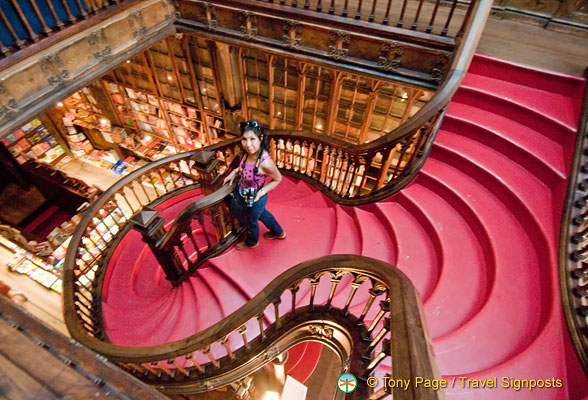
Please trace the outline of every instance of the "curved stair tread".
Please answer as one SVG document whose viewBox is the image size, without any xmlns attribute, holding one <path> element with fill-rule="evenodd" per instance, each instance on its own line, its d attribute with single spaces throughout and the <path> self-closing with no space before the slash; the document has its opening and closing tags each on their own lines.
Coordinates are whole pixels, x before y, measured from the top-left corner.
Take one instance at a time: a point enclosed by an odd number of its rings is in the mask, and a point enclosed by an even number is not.
<svg viewBox="0 0 588 400">
<path fill-rule="evenodd" d="M 523 167 L 533 174 L 547 186 L 557 185 L 566 181 L 567 177 L 553 165 L 549 163 L 550 158 L 545 158 L 543 154 L 539 153 L 533 153 L 530 149 L 523 147 L 518 143 L 505 136 L 500 132 L 494 131 L 463 116 L 446 115 L 443 122 L 442 130 L 465 137 L 482 144 L 502 154 L 507 154 L 510 159 Z M 535 149 L 544 151 L 546 149 Z"/>
<path fill-rule="evenodd" d="M 551 118 L 560 122 L 566 126 L 574 130 L 578 122 L 580 116 L 576 98 L 563 94 L 555 93 L 510 82 L 504 80 L 468 72 L 463 81 L 461 87 L 471 88 L 489 93 L 507 99 L 515 101 L 520 104 L 539 113 L 545 114 Z"/>
<path fill-rule="evenodd" d="M 478 75 L 492 77 L 500 77 L 503 81 L 513 83 L 551 93 L 576 98 L 576 106 L 580 108 L 584 91 L 584 87 L 586 80 L 584 78 L 528 66 L 478 53 L 474 57 L 467 72 Z"/>
<path fill-rule="evenodd" d="M 479 222 L 471 219 L 472 210 L 462 210 L 455 207 L 461 200 L 458 196 L 423 172 L 417 179 L 416 183 L 402 191 L 401 195 L 416 205 L 433 224 L 433 228 L 440 239 L 443 251 L 442 265 L 440 269 L 437 283 L 431 295 L 423 305 L 431 337 L 436 338 L 452 332 L 464 324 L 479 311 L 487 297 L 488 269 L 494 269 L 492 249 L 488 249 L 489 254 L 484 252 L 482 246 L 487 244 L 487 234 Z"/>
<path fill-rule="evenodd" d="M 302 208 L 305 207 L 320 208 L 324 208 L 331 207 L 330 201 L 319 191 L 317 191 L 311 194 L 299 197 L 294 198 L 289 200 L 284 200 L 280 202 L 281 205 L 285 205 Z"/>
<path fill-rule="evenodd" d="M 561 210 L 554 209 L 551 189 L 547 187 L 528 171 L 514 162 L 508 157 L 487 147 L 476 141 L 440 129 L 436 138 L 435 147 L 441 148 L 455 156 L 459 156 L 482 169 L 493 175 L 529 208 L 531 213 L 545 232 L 546 236 L 556 238 L 558 227 L 554 227 L 554 211 L 559 215 Z M 484 184 L 490 184 L 486 179 Z"/>
<path fill-rule="evenodd" d="M 287 238 L 283 240 L 266 240 L 260 236 L 260 247 L 239 251 L 233 248 L 214 259 L 214 263 L 225 275 L 239 277 L 248 271 L 255 271 L 255 279 L 239 279 L 239 286 L 247 296 L 253 297 L 260 292 L 263 287 L 287 269 L 303 261 L 329 254 L 335 232 L 335 213 L 333 209 L 327 208 L 302 208 L 278 204 L 270 204 L 268 208 L 280 223 L 287 234 Z M 265 231 L 265 227 L 260 227 L 260 233 Z"/>
<path fill-rule="evenodd" d="M 497 267 L 493 282 L 486 282 L 491 294 L 486 303 L 474 318 L 456 331 L 434 340 L 434 346 L 442 374 L 460 374 L 473 372 L 492 367 L 523 351 L 540 332 L 547 311 L 537 304 L 537 299 L 551 295 L 535 285 L 533 281 L 519 278 L 530 276 L 540 276 L 545 273 L 549 274 L 548 267 L 544 261 L 540 261 L 537 252 L 525 231 L 510 210 L 476 180 L 471 178 L 453 167 L 439 161 L 432 155 L 425 165 L 424 170 L 430 175 L 444 182 L 457 192 L 468 198 L 471 206 L 482 218 L 490 235 L 495 253 Z M 504 314 L 505 308 L 512 311 Z"/>
<path fill-rule="evenodd" d="M 354 208 L 355 220 L 357 221 L 361 237 L 362 245 L 361 255 L 378 259 L 394 265 L 397 258 L 396 250 L 391 240 L 390 232 L 379 220 L 377 216 L 372 213 L 361 208 Z"/>
<path fill-rule="evenodd" d="M 114 308 L 104 308 L 103 320 L 106 332 L 111 342 L 121 346 L 138 347 L 164 343 L 168 331 L 160 328 L 173 316 L 176 305 L 176 298 L 182 294 L 178 291 L 173 291 L 166 299 L 165 304 L 158 313 L 154 313 L 152 307 L 136 307 L 134 312 L 137 316 L 133 319 L 128 319 L 130 311 Z M 153 341 L 153 334 L 157 335 L 157 341 Z M 132 320 L 137 320 L 137 324 L 130 324 Z"/>
<path fill-rule="evenodd" d="M 308 184 L 302 181 L 286 175 L 282 175 L 283 178 L 278 187 L 268 194 L 269 198 L 268 204 L 287 202 L 297 199 L 313 195 L 316 191 Z"/>
<path fill-rule="evenodd" d="M 495 132 L 499 132 L 504 136 L 546 159 L 560 171 L 565 174 L 571 159 L 573 146 L 575 139 L 575 132 L 554 121 L 514 103 L 487 94 L 483 92 L 477 92 L 473 90 L 459 89 L 448 108 L 447 114 L 456 116 L 484 126 Z"/>
<path fill-rule="evenodd" d="M 397 244 L 396 251 L 397 255 L 396 266 L 407 275 L 414 285 L 424 302 L 431 294 L 438 280 L 438 267 L 435 248 L 431 242 L 427 233 L 413 215 L 406 210 L 397 202 L 386 202 L 376 204 L 377 209 L 381 210 L 382 218 L 382 222 L 386 221 L 393 229 L 397 233 L 396 238 Z"/>
</svg>

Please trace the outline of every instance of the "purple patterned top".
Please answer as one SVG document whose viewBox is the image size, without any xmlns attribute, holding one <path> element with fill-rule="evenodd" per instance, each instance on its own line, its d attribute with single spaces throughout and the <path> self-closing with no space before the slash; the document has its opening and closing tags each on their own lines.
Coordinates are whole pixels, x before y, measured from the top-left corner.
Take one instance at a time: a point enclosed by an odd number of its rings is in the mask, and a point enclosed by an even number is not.
<svg viewBox="0 0 588 400">
<path fill-rule="evenodd" d="M 246 161 L 246 157 L 244 157 L 240 167 L 241 173 L 241 178 L 239 184 L 240 188 L 251 188 L 260 189 L 265 183 L 266 175 L 260 174 L 258 169 L 257 174 L 254 174 L 255 163 L 249 163 Z M 267 159 L 271 157 L 267 154 L 263 155 L 259 161 L 259 167 Z"/>
</svg>

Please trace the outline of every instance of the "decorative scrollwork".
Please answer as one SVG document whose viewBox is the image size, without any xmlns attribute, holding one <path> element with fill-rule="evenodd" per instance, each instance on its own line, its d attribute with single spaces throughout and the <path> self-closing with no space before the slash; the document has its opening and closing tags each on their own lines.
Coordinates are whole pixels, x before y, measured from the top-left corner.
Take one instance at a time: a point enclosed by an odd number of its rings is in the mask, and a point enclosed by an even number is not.
<svg viewBox="0 0 588 400">
<path fill-rule="evenodd" d="M 144 22 L 142 11 L 139 10 L 129 14 L 129 18 L 128 21 L 129 25 L 133 28 L 132 31 L 133 37 L 138 39 L 146 35 L 148 30 Z"/>
<path fill-rule="evenodd" d="M 288 20 L 284 22 L 283 29 L 284 33 L 283 38 L 283 47 L 290 49 L 297 49 L 300 47 L 301 39 L 299 36 L 302 32 L 302 25 L 296 21 Z"/>
<path fill-rule="evenodd" d="M 51 86 L 55 86 L 63 84 L 67 80 L 69 79 L 69 75 L 68 71 L 61 66 L 61 57 L 57 54 L 53 54 L 42 58 L 40 63 L 40 67 L 42 71 L 46 71 L 51 74 L 47 76 L 47 80 Z"/>
<path fill-rule="evenodd" d="M 330 38 L 328 55 L 336 60 L 340 60 L 346 58 L 348 54 L 348 49 L 343 46 L 348 45 L 351 40 L 350 36 L 344 31 L 338 30 L 333 30 L 330 34 Z"/>
<path fill-rule="evenodd" d="M 258 34 L 257 23 L 257 16 L 248 11 L 239 11 L 239 18 L 241 22 L 240 30 L 243 34 L 246 39 L 251 39 Z"/>
<path fill-rule="evenodd" d="M 334 329 L 329 327 L 325 327 L 320 325 L 310 325 L 309 328 L 310 332 L 314 335 L 316 335 L 330 339 L 332 339 L 334 335 Z"/>
<path fill-rule="evenodd" d="M 434 80 L 438 81 L 442 80 L 444 67 L 446 66 L 450 59 L 449 55 L 445 53 L 439 55 L 431 72 L 431 75 Z"/>
<path fill-rule="evenodd" d="M 380 50 L 380 55 L 378 58 L 378 66 L 382 69 L 386 71 L 391 71 L 399 67 L 401 62 L 401 58 L 404 52 L 404 47 L 397 42 L 391 41 L 382 44 Z"/>
</svg>

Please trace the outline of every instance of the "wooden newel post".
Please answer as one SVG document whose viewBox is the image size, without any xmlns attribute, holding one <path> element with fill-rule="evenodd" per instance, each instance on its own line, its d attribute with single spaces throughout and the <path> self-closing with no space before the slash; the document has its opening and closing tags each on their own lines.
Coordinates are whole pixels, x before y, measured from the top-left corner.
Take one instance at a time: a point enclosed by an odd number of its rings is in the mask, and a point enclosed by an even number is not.
<svg viewBox="0 0 588 400">
<path fill-rule="evenodd" d="M 143 237 L 143 241 L 148 244 L 154 255 L 166 274 L 166 278 L 175 286 L 177 285 L 181 276 L 185 272 L 181 261 L 172 247 L 170 252 L 160 248 L 158 245 L 166 233 L 164 226 L 165 220 L 158 216 L 158 211 L 145 207 L 142 211 L 136 214 L 131 220 L 135 229 L 141 233 Z"/>
<path fill-rule="evenodd" d="M 192 167 L 197 170 L 199 175 L 198 181 L 201 187 L 203 194 L 207 195 L 212 193 L 222 186 L 222 176 L 219 172 L 219 168 L 223 164 L 217 159 L 215 151 L 200 151 L 191 158 L 195 163 Z M 226 234 L 225 223 L 225 215 L 222 203 L 215 208 L 211 208 L 210 211 L 217 240 L 220 240 L 224 238 Z"/>
</svg>

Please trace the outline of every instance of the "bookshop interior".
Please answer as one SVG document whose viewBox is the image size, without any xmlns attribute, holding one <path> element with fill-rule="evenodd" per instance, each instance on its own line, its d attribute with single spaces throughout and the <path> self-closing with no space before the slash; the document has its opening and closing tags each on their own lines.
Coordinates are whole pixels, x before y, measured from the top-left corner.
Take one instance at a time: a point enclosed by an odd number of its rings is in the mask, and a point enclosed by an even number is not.
<svg viewBox="0 0 588 400">
<path fill-rule="evenodd" d="M 0 280 L 7 282 L 4 292 L 56 329 L 67 334 L 61 318 L 62 267 L 68 243 L 85 210 L 93 200 L 123 176 L 149 163 L 167 156 L 200 148 L 234 137 L 243 118 L 243 108 L 247 107 L 248 115 L 272 129 L 307 129 L 352 143 L 364 143 L 382 136 L 414 115 L 432 96 L 432 92 L 413 89 L 250 49 L 232 47 L 223 70 L 218 61 L 219 46 L 229 49 L 228 45 L 194 36 L 178 34 L 167 38 L 128 60 L 99 79 L 58 102 L 51 108 L 1 140 L 0 151 L 2 166 L 9 172 L 2 175 L 0 198 L 0 264 L 7 265 L 0 273 Z M 132 211 L 113 207 L 96 222 L 95 242 L 87 245 L 90 249 L 105 235 L 114 235 L 121 219 L 129 218 Z M 42 285 L 47 289 L 36 302 L 23 301 L 29 292 L 39 293 L 33 285 Z M 158 179 L 169 180 L 173 177 L 163 175 L 144 183 L 146 190 L 157 190 Z M 362 119 L 369 102 L 376 102 L 369 123 Z M 326 132 L 329 112 L 334 112 L 331 132 Z M 222 74 L 228 68 L 238 72 L 229 77 Z M 300 71 L 304 71 L 304 88 L 300 88 Z M 303 106 L 298 106 L 300 89 L 304 95 Z M 189 164 L 178 167 L 190 169 Z"/>
</svg>

